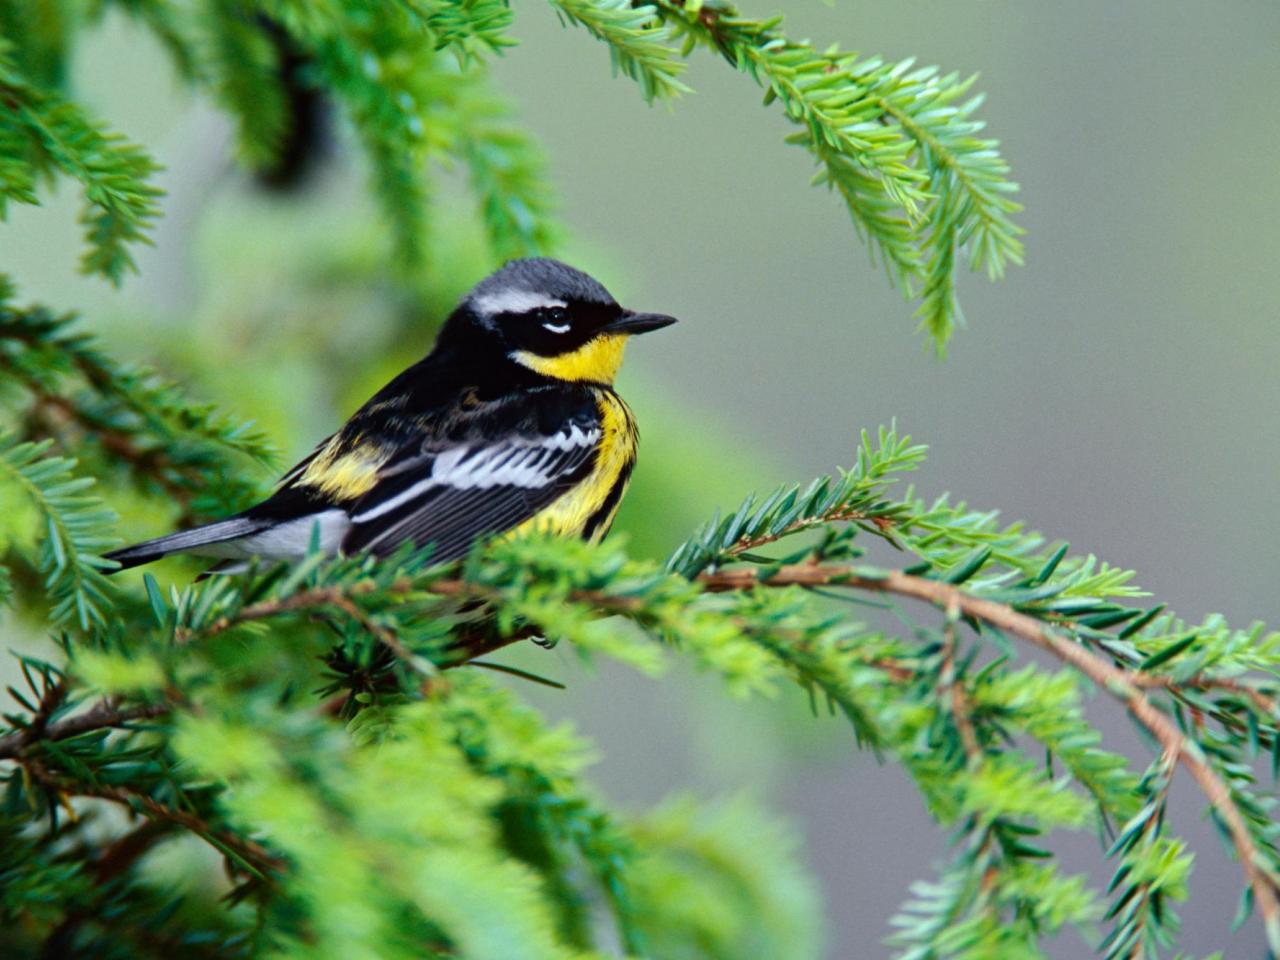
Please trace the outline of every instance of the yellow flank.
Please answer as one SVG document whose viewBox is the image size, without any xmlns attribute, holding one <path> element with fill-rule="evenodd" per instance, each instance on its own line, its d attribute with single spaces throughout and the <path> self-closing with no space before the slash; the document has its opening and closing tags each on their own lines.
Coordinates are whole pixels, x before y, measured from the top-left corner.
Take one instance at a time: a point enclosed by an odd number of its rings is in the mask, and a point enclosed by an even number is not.
<svg viewBox="0 0 1280 960">
<path fill-rule="evenodd" d="M 624 484 L 629 483 L 629 472 L 636 459 L 638 435 L 634 417 L 627 405 L 612 391 L 596 390 L 596 402 L 601 415 L 602 435 L 595 468 L 589 475 L 546 508 L 515 529 L 513 533 L 536 530 L 563 536 L 580 536 L 589 521 L 602 507 L 617 483 L 627 474 Z M 621 495 L 615 499 L 613 511 L 597 525 L 592 537 L 593 542 L 601 539 L 607 531 L 617 510 Z"/>
<path fill-rule="evenodd" d="M 353 499 L 369 491 L 376 483 L 379 468 L 387 458 L 387 453 L 375 445 L 365 442 L 358 442 L 346 452 L 339 454 L 341 440 L 336 435 L 315 457 L 296 481 L 297 485 L 315 487 L 339 500 Z"/>
<path fill-rule="evenodd" d="M 622 362 L 627 334 L 604 334 L 594 338 L 574 351 L 552 357 L 546 357 L 527 351 L 516 351 L 511 355 L 514 360 L 543 375 L 570 382 L 590 382 L 611 385 Z"/>
</svg>

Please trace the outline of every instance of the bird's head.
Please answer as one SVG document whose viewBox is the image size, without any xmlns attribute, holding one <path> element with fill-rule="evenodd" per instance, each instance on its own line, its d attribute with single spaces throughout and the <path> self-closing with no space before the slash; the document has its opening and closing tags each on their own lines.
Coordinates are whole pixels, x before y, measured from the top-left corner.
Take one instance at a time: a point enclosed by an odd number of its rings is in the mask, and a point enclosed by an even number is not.
<svg viewBox="0 0 1280 960">
<path fill-rule="evenodd" d="M 441 343 L 468 344 L 472 349 L 499 351 L 511 361 L 552 379 L 611 384 L 621 363 L 625 344 L 630 336 L 674 324 L 675 318 L 660 314 L 640 313 L 622 308 L 598 281 L 578 270 L 550 258 L 514 260 L 478 284 L 451 315 L 441 335 Z"/>
</svg>

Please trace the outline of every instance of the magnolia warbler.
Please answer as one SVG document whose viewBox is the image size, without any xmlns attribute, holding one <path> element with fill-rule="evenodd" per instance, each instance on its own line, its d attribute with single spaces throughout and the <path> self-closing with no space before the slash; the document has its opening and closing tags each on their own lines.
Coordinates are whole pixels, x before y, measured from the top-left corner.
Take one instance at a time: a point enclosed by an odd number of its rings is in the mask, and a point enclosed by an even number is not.
<svg viewBox="0 0 1280 960">
<path fill-rule="evenodd" d="M 635 465 L 638 435 L 634 415 L 612 387 L 628 337 L 670 325 L 674 317 L 623 309 L 598 281 L 556 260 L 538 258 L 512 261 L 477 285 L 448 317 L 431 352 L 374 395 L 336 432 L 285 475 L 269 498 L 234 517 L 107 553 L 125 569 L 180 551 L 224 559 L 211 572 L 237 572 L 252 559 L 293 560 L 304 557 L 315 540 L 326 553 L 387 555 L 406 542 L 433 546 L 433 558 L 443 562 L 464 556 L 477 539 L 529 528 L 598 541 L 611 525 Z"/>
</svg>

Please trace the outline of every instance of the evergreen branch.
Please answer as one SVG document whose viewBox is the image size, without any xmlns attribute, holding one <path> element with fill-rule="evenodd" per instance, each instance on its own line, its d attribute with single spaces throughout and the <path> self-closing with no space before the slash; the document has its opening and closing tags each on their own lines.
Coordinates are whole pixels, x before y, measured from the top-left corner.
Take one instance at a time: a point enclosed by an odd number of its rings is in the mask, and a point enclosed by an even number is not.
<svg viewBox="0 0 1280 960">
<path fill-rule="evenodd" d="M 386 5 L 398 15 L 383 19 L 368 16 L 364 3 L 341 3 L 325 12 L 298 0 L 274 0 L 260 4 L 264 11 L 310 61 L 317 80 L 346 107 L 371 163 L 370 183 L 394 232 L 396 253 L 404 264 L 413 268 L 422 264 L 427 236 L 428 185 L 423 162 L 426 143 L 428 102 L 418 84 L 431 72 L 431 51 L 423 48 L 421 31 L 405 18 L 405 5 Z"/>
<path fill-rule="evenodd" d="M 495 261 L 550 254 L 557 243 L 559 231 L 553 218 L 554 203 L 543 153 L 531 137 L 511 121 L 512 109 L 504 100 L 461 77 L 454 85 L 458 92 L 458 101 L 451 112 L 458 122 L 457 134 L 449 149 L 465 163 Z"/>
<path fill-rule="evenodd" d="M 686 67 L 672 43 L 675 34 L 664 21 L 656 5 L 648 3 L 633 4 L 627 0 L 551 0 L 563 21 L 580 26 L 608 45 L 614 69 L 639 83 L 646 100 L 671 99 L 690 90 L 679 78 Z"/>
<path fill-rule="evenodd" d="M 110 698 L 99 701 L 86 710 L 60 721 L 37 728 L 33 722 L 17 733 L 0 738 L 0 760 L 11 760 L 20 758 L 28 747 L 41 742 L 54 742 L 79 736 L 83 734 L 105 729 L 126 728 L 135 721 L 162 717 L 173 708 L 168 703 L 147 703 L 124 707 L 116 700 Z"/>
<path fill-rule="evenodd" d="M 927 68 L 912 70 L 912 60 L 889 64 L 830 49 L 819 53 L 809 43 L 792 41 L 780 30 L 780 18 L 758 21 L 742 17 L 732 5 L 716 0 L 694 4 L 679 0 L 655 0 L 662 19 L 686 36 L 686 48 L 703 44 L 767 88 L 766 104 L 776 98 L 801 131 L 787 140 L 807 147 L 821 168 L 816 180 L 839 191 L 857 227 L 882 255 L 894 283 L 907 295 L 921 298 L 917 314 L 939 352 L 963 318 L 956 297 L 955 254 L 967 250 L 972 268 L 985 269 L 992 280 L 1001 276 L 1008 263 L 1022 263 L 1021 229 L 1010 219 L 1021 207 L 1007 196 L 1018 188 L 1008 180 L 1009 167 L 998 154 L 996 141 L 979 137 L 984 124 L 971 118 L 982 101 L 978 96 L 956 106 L 973 82 Z"/>
<path fill-rule="evenodd" d="M 791 831 L 744 800 L 697 804 L 687 800 L 667 801 L 629 826 L 628 832 L 642 853 L 628 871 L 639 911 L 636 919 L 651 947 L 640 955 L 656 957 L 772 958 L 821 956 L 820 925 L 814 915 L 816 898 L 809 879 L 790 866 L 796 843 Z"/>
<path fill-rule="evenodd" d="M 428 2 L 421 0 L 400 0 L 406 9 L 421 21 L 434 37 L 435 50 L 453 49 L 464 65 L 483 52 L 501 53 L 503 49 L 514 45 L 515 41 L 506 35 L 513 21 L 513 14 L 507 0 L 435 0 Z"/>
<path fill-rule="evenodd" d="M 84 190 L 85 206 L 81 219 L 88 248 L 80 264 L 85 273 L 98 273 L 117 285 L 127 270 L 137 270 L 129 248 L 134 244 L 149 242 L 148 232 L 159 213 L 157 199 L 162 192 L 151 183 L 159 168 L 142 149 L 90 119 L 79 107 L 29 82 L 19 70 L 7 41 L 0 39 L 0 172 L 0 217 L 7 199 L 28 203 L 37 203 L 33 188 L 36 174 L 58 171 L 79 181 Z"/>
<path fill-rule="evenodd" d="M 1185 878 L 1190 866 L 1190 858 L 1182 855 L 1180 842 L 1162 836 L 1169 791 L 1176 762 L 1174 755 L 1164 751 L 1151 767 L 1138 786 L 1138 794 L 1144 802 L 1141 808 L 1123 828 L 1109 852 L 1121 861 L 1107 889 L 1117 895 L 1105 918 L 1112 923 L 1111 930 L 1099 945 L 1106 960 L 1126 960 L 1157 956 L 1158 949 L 1169 946 L 1177 927 L 1177 919 L 1167 901 L 1185 898 Z"/>
<path fill-rule="evenodd" d="M 893 571 L 873 575 L 857 574 L 853 568 L 805 565 L 782 569 L 763 579 L 752 569 L 725 570 L 701 576 L 701 584 L 709 591 L 746 589 L 753 586 L 816 585 L 840 585 L 920 600 L 945 610 L 952 609 L 1024 640 L 1069 665 L 1122 702 L 1134 718 L 1192 777 L 1225 827 L 1263 920 L 1271 950 L 1280 952 L 1280 888 L 1273 867 L 1267 865 L 1267 855 L 1259 848 L 1240 808 L 1241 798 L 1227 785 L 1196 744 L 1172 720 L 1153 705 L 1127 671 L 1123 671 L 1081 645 L 1057 633 L 1042 622 L 1007 605 L 970 595 L 949 584 Z"/>
<path fill-rule="evenodd" d="M 12 290 L 0 279 L 0 368 L 28 390 L 35 400 L 27 415 L 26 434 L 34 439 L 55 439 L 67 450 L 90 439 L 110 463 L 123 464 L 143 490 L 155 484 L 168 496 L 189 507 L 197 500 L 194 516 L 240 507 L 259 487 L 243 478 L 228 455 L 240 456 L 271 466 L 276 454 L 266 438 L 249 423 L 234 421 L 211 405 L 193 403 L 181 388 L 144 369 L 125 369 L 101 354 L 93 338 L 74 330 L 72 316 L 55 317 L 42 307 L 11 307 Z"/>
<path fill-rule="evenodd" d="M 1202 790 L 1235 847 L 1251 891 L 1270 932 L 1278 903 L 1265 851 L 1254 838 L 1241 809 L 1250 809 L 1251 798 L 1237 785 L 1228 786 L 1195 741 L 1152 704 L 1133 677 L 1137 671 L 1120 669 L 1079 643 L 1056 632 L 1051 625 L 1012 606 L 969 593 L 951 583 L 900 572 L 883 572 L 847 565 L 804 563 L 769 567 L 764 570 L 742 567 L 703 572 L 697 578 L 697 588 L 706 593 L 732 592 L 741 594 L 759 587 L 842 587 L 925 601 L 959 617 L 993 626 L 1005 635 L 1018 637 L 1048 652 L 1121 700 L 1135 719 L 1176 759 Z M 675 636 L 691 641 L 698 635 L 686 612 L 684 624 L 659 613 L 657 596 L 629 589 L 616 593 L 606 588 L 568 589 L 563 598 L 594 613 L 621 613 L 646 624 L 672 630 Z M 423 592 L 469 603 L 479 601 L 501 607 L 512 601 L 497 584 L 442 577 L 438 579 L 400 579 L 382 584 L 403 595 Z M 272 616 L 289 611 L 291 604 L 274 602 L 253 609 L 254 615 Z M 331 594 L 307 592 L 298 602 L 302 606 L 333 602 Z M 753 618 L 746 615 L 729 621 L 735 633 Z M 372 596 L 378 588 L 370 586 L 355 590 L 351 596 Z M 511 638 L 497 638 L 484 652 L 509 642 Z M 555 606 L 558 618 L 566 615 L 563 606 Z M 777 635 L 766 629 L 762 635 Z"/>
<path fill-rule="evenodd" d="M 262 877 L 285 870 L 286 863 L 259 843 L 226 830 L 215 828 L 196 814 L 160 803 L 146 794 L 121 785 L 87 782 L 54 774 L 41 762 L 27 755 L 18 761 L 31 778 L 63 801 L 68 797 L 81 797 L 103 799 L 126 807 L 150 820 L 175 824 L 200 837 L 221 853 L 233 857 Z"/>
<path fill-rule="evenodd" d="M 361 628 L 404 662 L 419 672 L 428 675 L 435 673 L 434 668 L 406 648 L 393 631 L 377 624 L 354 600 L 379 588 L 377 584 L 365 581 L 348 587 L 345 591 L 337 588 L 317 588 L 304 590 L 286 597 L 264 600 L 241 608 L 233 614 L 214 621 L 202 631 L 205 636 L 213 636 L 240 625 L 289 613 L 335 610 L 345 614 Z M 176 636 L 178 643 L 189 643 L 194 634 L 179 627 Z M 390 593 L 408 593 L 412 588 L 408 582 L 402 582 L 398 591 L 393 584 Z"/>
<path fill-rule="evenodd" d="M 514 110 L 510 102 L 496 92 L 482 71 L 459 68 L 440 57 L 424 60 L 413 86 L 415 102 L 421 104 L 426 154 L 448 168 L 457 164 L 465 167 L 494 260 L 501 261 L 516 257 L 550 254 L 559 240 L 560 230 L 554 219 L 555 202 L 544 154 L 534 138 L 513 121 Z"/>
<path fill-rule="evenodd" d="M 65 6 L 23 3 L 7 0 L 0 8 L 0 35 L 9 43 L 11 54 L 19 68 L 32 82 L 44 86 L 57 87 L 66 85 L 69 68 L 70 48 L 74 41 L 74 31 L 79 25 L 76 11 Z"/>
<path fill-rule="evenodd" d="M 50 621 L 60 625 L 74 614 L 82 629 L 106 624 L 112 590 L 102 571 L 112 565 L 100 557 L 101 551 L 117 542 L 111 533 L 116 517 L 98 499 L 84 493 L 94 482 L 93 478 L 74 476 L 75 460 L 45 456 L 51 443 L 19 443 L 10 435 L 0 434 L 0 472 L 35 506 L 40 515 L 45 536 L 40 551 L 39 570 L 44 576 L 44 587 L 52 602 Z"/>
<path fill-rule="evenodd" d="M 1142 692 L 1157 685 L 1137 678 L 1150 672 L 1119 668 L 1046 623 L 1053 611 L 1022 612 L 944 581 L 898 572 L 887 573 L 845 564 L 802 563 L 702 571 L 690 595 L 680 578 L 617 579 L 622 572 L 616 565 L 564 584 L 534 606 L 517 598 L 534 595 L 538 578 L 552 575 L 529 560 L 533 546 L 505 548 L 513 567 L 470 566 L 465 580 L 450 575 L 451 568 L 414 568 L 392 563 L 383 571 L 366 559 L 341 561 L 322 569 L 311 563 L 280 584 L 274 597 L 236 607 L 237 588 L 225 584 L 199 602 L 205 625 L 194 628 L 203 636 L 214 636 L 240 624 L 329 609 L 350 615 L 351 604 L 367 612 L 350 618 L 367 631 L 371 609 L 386 611 L 382 628 L 398 622 L 393 611 L 408 611 L 405 623 L 444 618 L 447 609 L 475 608 L 477 601 L 503 618 L 503 610 L 518 610 L 523 618 L 545 610 L 550 633 L 577 622 L 567 604 L 579 607 L 587 617 L 619 612 L 704 655 L 700 645 L 712 645 L 703 624 L 715 621 L 730 631 L 716 636 L 762 644 L 805 678 L 822 686 L 828 663 L 812 633 L 817 621 L 794 633 L 779 609 L 763 603 L 758 587 L 837 587 L 926 601 L 949 613 L 949 624 L 961 619 L 988 624 L 1051 653 L 1120 699 L 1134 716 L 1189 773 L 1206 795 L 1236 848 L 1264 921 L 1273 916 L 1274 891 L 1269 885 L 1268 854 L 1245 820 L 1257 816 L 1251 796 L 1237 782 L 1226 783 L 1191 735 L 1182 733 Z M 959 671 L 953 637 L 949 655 L 944 649 L 930 683 L 950 689 L 950 713 L 968 764 L 981 761 L 975 786 L 1018 783 L 1020 792 L 1033 787 L 1012 764 L 983 761 L 980 709 L 985 702 L 1002 703 L 1001 696 L 958 689 Z M 1022 867 L 1022 827 L 999 814 L 990 822 L 1003 851 L 993 903 L 1020 903 L 1035 890 L 1055 890 L 1054 896 L 1075 896 L 1073 911 L 1086 909 L 1073 883 Z M 1081 780 L 1102 800 L 1109 798 L 1112 786 L 1091 784 L 1096 762 L 1063 750 Z M 1031 796 L 1038 811 L 1049 820 L 1068 815 L 1068 806 L 1056 813 L 1042 802 L 1054 794 L 1035 788 L 1014 806 L 1021 810 Z M 688 602 L 696 594 L 735 593 L 737 605 L 715 610 Z M 885 675 L 915 683 L 926 675 L 889 657 Z M 490 648 L 526 635 L 527 621 L 514 632 L 509 621 Z M 445 598 L 452 607 L 414 607 L 422 596 Z M 1056 735 L 1029 722 L 1028 730 L 1052 743 L 1071 734 Z M 868 648 L 860 661 L 877 670 L 886 660 Z M 523 578 L 520 593 L 512 592 L 505 577 L 517 569 Z M 595 643 L 595 636 L 570 625 L 573 638 Z M 227 614 L 210 616 L 229 601 L 233 606 Z M 587 548 L 557 543 L 557 552 Z M 848 675 L 836 674 L 835 683 L 849 685 Z M 405 638 L 409 650 L 419 641 Z M 313 584 L 291 593 L 306 580 Z M 192 609 L 195 599 L 179 605 Z"/>
<path fill-rule="evenodd" d="M 868 523 L 879 533 L 890 538 L 906 514 L 902 507 L 882 499 L 901 473 L 913 471 L 923 461 L 927 447 L 911 443 L 910 435 L 899 436 L 894 428 L 881 428 L 874 445 L 869 434 L 863 430 L 854 468 L 836 477 L 817 478 L 802 491 L 798 485 L 780 487 L 762 501 L 750 495 L 732 515 L 711 522 L 673 552 L 666 568 L 687 577 L 740 558 L 747 552 L 799 533 L 838 522 Z"/>
<path fill-rule="evenodd" d="M 111 359 L 98 349 L 96 337 L 74 330 L 75 315 L 56 316 L 41 306 L 19 308 L 12 306 L 13 288 L 0 274 L 0 359 L 15 377 L 50 390 L 72 372 L 104 400 L 113 400 L 153 431 L 173 436 L 183 434 L 232 449 L 266 466 L 272 466 L 277 455 L 263 434 L 252 429 L 252 423 L 234 421 L 211 405 L 191 401 L 177 384 L 165 380 L 146 368 L 128 368 Z"/>
</svg>

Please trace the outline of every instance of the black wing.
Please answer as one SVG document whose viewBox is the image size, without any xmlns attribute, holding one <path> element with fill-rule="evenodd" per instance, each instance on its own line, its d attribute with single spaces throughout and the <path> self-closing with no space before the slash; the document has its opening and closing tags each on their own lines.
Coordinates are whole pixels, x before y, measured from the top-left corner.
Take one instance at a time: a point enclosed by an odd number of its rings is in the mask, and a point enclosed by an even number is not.
<svg viewBox="0 0 1280 960">
<path fill-rule="evenodd" d="M 461 558 L 477 539 L 505 532 L 528 520 L 582 480 L 592 471 L 602 435 L 599 414 L 593 401 L 567 409 L 555 402 L 552 410 L 529 411 L 504 429 L 490 420 L 488 430 L 471 429 L 451 440 L 431 439 L 388 461 L 380 470 L 378 484 L 348 508 L 351 526 L 341 548 L 348 554 L 367 549 L 377 555 L 387 555 L 408 540 L 417 545 L 434 544 L 433 558 L 443 561 Z"/>
</svg>

